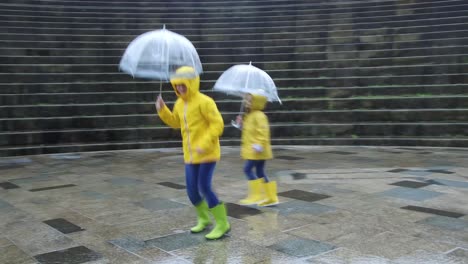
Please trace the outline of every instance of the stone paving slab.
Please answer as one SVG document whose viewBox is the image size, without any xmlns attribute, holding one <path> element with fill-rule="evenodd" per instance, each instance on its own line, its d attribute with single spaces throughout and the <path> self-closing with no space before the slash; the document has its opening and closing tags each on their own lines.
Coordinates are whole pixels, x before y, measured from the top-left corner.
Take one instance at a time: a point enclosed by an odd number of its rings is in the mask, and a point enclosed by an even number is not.
<svg viewBox="0 0 468 264">
<path fill-rule="evenodd" d="M 468 222 L 462 219 L 456 219 L 444 216 L 433 216 L 417 222 L 420 223 L 426 224 L 430 225 L 444 229 L 448 229 L 450 230 L 464 232 L 468 232 Z"/>
<path fill-rule="evenodd" d="M 423 201 L 425 200 L 434 198 L 440 195 L 442 195 L 442 193 L 420 189 L 408 188 L 402 187 L 398 187 L 381 193 L 381 195 L 388 196 L 390 196 L 401 199 L 417 201 Z"/>
<path fill-rule="evenodd" d="M 447 255 L 452 258 L 461 261 L 468 262 L 468 249 L 458 248 L 447 254 Z"/>
<path fill-rule="evenodd" d="M 101 259 L 102 255 L 87 248 L 83 246 L 79 246 L 77 247 L 69 248 L 62 250 L 41 254 L 33 257 L 41 263 L 59 263 L 76 264 L 89 262 Z"/>
<path fill-rule="evenodd" d="M 277 180 L 280 204 L 269 208 L 239 205 L 238 201 L 246 195 L 247 183 L 237 147 L 222 147 L 222 160 L 218 162 L 213 181 L 213 186 L 220 199 L 227 204 L 231 226 L 231 233 L 219 241 L 206 241 L 203 236 L 208 231 L 195 235 L 187 232 L 196 222 L 195 212 L 186 195 L 183 164 L 180 149 L 164 149 L 47 155 L 0 159 L 0 263 L 50 263 L 65 258 L 71 263 L 318 263 L 380 263 L 391 264 L 410 263 L 451 264 L 468 263 L 468 189 L 468 150 L 443 148 L 421 148 L 305 146 L 274 146 L 276 159 L 267 163 L 266 172 L 272 180 Z"/>
<path fill-rule="evenodd" d="M 35 260 L 29 255 L 18 247 L 14 245 L 10 245 L 8 246 L 0 247 L 0 263 L 19 264 L 34 264 L 38 262 Z"/>
<path fill-rule="evenodd" d="M 171 201 L 171 200 L 159 198 L 154 198 L 150 199 L 144 200 L 136 204 L 150 211 L 154 211 L 170 209 L 179 208 L 185 207 L 186 205 L 179 203 Z"/>
<path fill-rule="evenodd" d="M 278 251 L 267 247 L 263 247 L 243 240 L 232 240 L 226 239 L 224 240 L 212 241 L 212 244 L 201 243 L 196 246 L 184 249 L 174 251 L 173 253 L 182 257 L 192 263 L 245 263 L 249 264 L 260 263 L 305 263 L 305 261 L 301 259 Z"/>
<path fill-rule="evenodd" d="M 206 241 L 202 233 L 197 234 L 193 234 L 187 231 L 187 232 L 172 234 L 172 235 L 156 238 L 145 241 L 145 245 L 152 247 L 156 247 L 168 252 L 171 251 L 182 249 L 198 245 Z"/>
<path fill-rule="evenodd" d="M 19 221 L 8 225 L 3 234 L 16 245 L 26 252 L 32 255 L 32 256 L 56 250 L 60 250 L 78 245 L 73 240 L 56 230 L 41 222 L 27 221 L 21 222 Z"/>
<path fill-rule="evenodd" d="M 340 241 L 335 242 L 338 244 L 345 245 L 345 247 L 353 249 L 363 253 L 391 259 L 398 258 L 412 253 L 419 250 L 425 250 L 429 252 L 439 253 L 440 254 L 448 251 L 453 248 L 451 245 L 442 243 L 436 243 L 403 234 L 391 232 L 387 231 L 368 238 L 360 243 L 344 243 Z"/>
<path fill-rule="evenodd" d="M 269 246 L 269 248 L 294 256 L 299 257 L 306 257 L 313 256 L 327 252 L 332 250 L 336 248 L 335 246 L 315 240 L 306 239 L 298 238 L 293 239 L 289 239 L 283 240 L 273 245 Z"/>
<path fill-rule="evenodd" d="M 243 220 L 233 219 L 230 222 L 232 230 L 236 230 L 236 232 L 230 232 L 229 236 L 231 240 L 238 240 L 248 242 L 260 246 L 267 247 L 286 239 L 292 239 L 296 237 L 290 235 L 285 232 L 290 226 L 304 225 L 306 223 L 290 218 L 286 221 L 282 221 L 275 218 L 270 214 L 266 215 L 261 215 L 253 216 Z M 264 220 L 268 220 L 269 225 L 264 225 Z"/>
</svg>

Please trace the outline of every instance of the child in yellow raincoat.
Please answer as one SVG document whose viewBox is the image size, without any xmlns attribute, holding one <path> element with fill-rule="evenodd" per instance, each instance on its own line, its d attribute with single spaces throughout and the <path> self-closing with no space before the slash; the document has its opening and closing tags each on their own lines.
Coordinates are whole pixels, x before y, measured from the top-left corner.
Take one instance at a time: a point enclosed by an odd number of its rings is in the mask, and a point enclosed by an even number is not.
<svg viewBox="0 0 468 264">
<path fill-rule="evenodd" d="M 224 122 L 213 99 L 199 92 L 200 78 L 193 68 L 185 66 L 178 69 L 170 80 L 178 98 L 175 103 L 172 111 L 166 106 L 162 98 L 158 97 L 156 104 L 157 111 L 162 121 L 172 128 L 180 128 L 183 141 L 186 183 L 187 193 L 196 210 L 198 222 L 196 226 L 191 228 L 191 232 L 196 233 L 202 232 L 211 223 L 209 212 L 213 214 L 217 225 L 205 237 L 209 239 L 219 239 L 230 230 L 230 225 L 227 219 L 226 209 L 224 203 L 220 202 L 211 187 L 211 183 L 216 163 L 220 158 L 220 145 L 219 140 L 224 128 Z"/>
<path fill-rule="evenodd" d="M 270 141 L 270 131 L 268 119 L 262 110 L 264 109 L 268 99 L 262 95 L 246 94 L 244 98 L 244 103 L 246 111 L 243 117 L 238 116 L 236 120 L 242 131 L 241 142 L 241 157 L 245 160 L 244 171 L 248 179 L 248 196 L 240 201 L 241 204 L 248 205 L 257 204 L 260 206 L 269 206 L 278 204 L 277 189 L 276 181 L 270 181 L 264 171 L 265 164 L 266 160 L 272 159 L 273 157 Z M 256 176 L 253 172 L 254 166 L 256 170 Z"/>
</svg>

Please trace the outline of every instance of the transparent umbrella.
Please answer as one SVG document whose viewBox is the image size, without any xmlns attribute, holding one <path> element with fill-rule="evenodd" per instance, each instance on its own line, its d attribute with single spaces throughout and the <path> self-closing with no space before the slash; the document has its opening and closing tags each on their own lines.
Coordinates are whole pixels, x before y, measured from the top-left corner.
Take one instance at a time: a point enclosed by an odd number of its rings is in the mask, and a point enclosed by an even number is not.
<svg viewBox="0 0 468 264">
<path fill-rule="evenodd" d="M 128 46 L 120 62 L 119 66 L 121 70 L 135 77 L 164 81 L 168 81 L 177 68 L 184 66 L 191 66 L 196 70 L 197 74 L 201 74 L 203 70 L 197 51 L 191 42 L 183 36 L 166 29 L 164 25 L 163 29 L 147 32 L 134 39 Z M 163 84 L 160 82 L 160 91 Z"/>
<path fill-rule="evenodd" d="M 281 104 L 281 101 L 277 93 L 277 89 L 271 77 L 264 71 L 254 66 L 250 61 L 249 65 L 244 65 L 246 64 L 232 66 L 222 74 L 216 82 L 213 89 L 216 91 L 224 92 L 228 94 L 239 96 L 243 97 L 247 93 L 265 96 L 270 102 L 277 101 Z M 243 101 L 242 102 L 240 112 L 242 113 L 244 105 Z M 234 120 L 230 123 L 236 127 L 238 127 Z"/>
<path fill-rule="evenodd" d="M 222 74 L 214 85 L 214 90 L 223 92 L 234 95 L 241 96 L 247 93 L 266 96 L 269 101 L 277 101 L 281 103 L 281 101 L 277 93 L 277 89 L 271 77 L 264 71 L 254 66 L 250 62 L 249 65 L 236 65 L 231 67 Z"/>
</svg>

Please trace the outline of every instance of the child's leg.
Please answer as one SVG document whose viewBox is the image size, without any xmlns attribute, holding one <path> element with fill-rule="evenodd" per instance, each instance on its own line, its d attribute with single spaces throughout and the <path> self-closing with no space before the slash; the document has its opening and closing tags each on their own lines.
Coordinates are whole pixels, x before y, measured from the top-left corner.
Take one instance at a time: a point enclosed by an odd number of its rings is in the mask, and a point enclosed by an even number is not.
<svg viewBox="0 0 468 264">
<path fill-rule="evenodd" d="M 193 205 L 198 205 L 203 199 L 200 194 L 198 184 L 199 186 L 199 177 L 200 165 L 198 164 L 186 164 L 185 166 L 186 186 L 187 194 L 189 198 Z"/>
<path fill-rule="evenodd" d="M 209 211 L 207 203 L 204 201 L 199 192 L 199 178 L 200 165 L 188 164 L 185 165 L 186 179 L 186 187 L 188 196 L 190 200 L 195 207 L 197 215 L 197 225 L 190 229 L 192 233 L 198 233 L 203 231 L 211 222 L 209 216 Z"/>
<path fill-rule="evenodd" d="M 258 177 L 263 177 L 265 182 L 264 185 L 266 195 L 266 199 L 257 205 L 262 206 L 268 206 L 275 205 L 279 203 L 277 193 L 277 188 L 276 181 L 269 181 L 267 177 L 264 172 L 265 160 L 259 162 L 257 168 L 256 166 L 257 172 Z"/>
<path fill-rule="evenodd" d="M 265 160 L 259 160 L 257 161 L 256 162 L 256 173 L 258 178 L 263 178 L 264 180 L 264 182 L 269 182 L 269 180 L 265 173 L 264 174 Z"/>
<path fill-rule="evenodd" d="M 219 201 L 215 193 L 213 192 L 211 182 L 212 184 L 212 179 L 214 170 L 216 165 L 216 162 L 212 162 L 210 163 L 204 163 L 200 164 L 200 166 L 198 178 L 198 183 L 201 192 L 205 198 L 208 204 L 209 208 L 212 208 L 219 204 Z"/>
<path fill-rule="evenodd" d="M 244 168 L 244 172 L 246 175 L 249 181 L 248 182 L 248 193 L 247 197 L 239 201 L 240 204 L 247 205 L 251 205 L 256 204 L 264 200 L 262 189 L 263 179 L 257 178 L 253 172 L 253 167 L 256 167 L 258 162 L 257 160 L 247 160 L 245 163 Z"/>
<path fill-rule="evenodd" d="M 254 174 L 252 170 L 255 165 L 255 161 L 253 160 L 247 160 L 244 165 L 244 166 L 243 170 L 249 181 L 250 180 L 254 180 L 258 178 L 254 175 Z"/>
<path fill-rule="evenodd" d="M 210 233 L 205 236 L 208 239 L 217 239 L 223 237 L 230 229 L 230 225 L 227 219 L 227 214 L 226 209 L 224 204 L 219 201 L 216 195 L 213 191 L 211 185 L 213 174 L 216 164 L 216 162 L 212 162 L 210 163 L 204 163 L 200 164 L 199 177 L 199 183 L 201 191 L 208 203 L 210 210 L 214 217 L 216 222 L 215 226 Z"/>
</svg>

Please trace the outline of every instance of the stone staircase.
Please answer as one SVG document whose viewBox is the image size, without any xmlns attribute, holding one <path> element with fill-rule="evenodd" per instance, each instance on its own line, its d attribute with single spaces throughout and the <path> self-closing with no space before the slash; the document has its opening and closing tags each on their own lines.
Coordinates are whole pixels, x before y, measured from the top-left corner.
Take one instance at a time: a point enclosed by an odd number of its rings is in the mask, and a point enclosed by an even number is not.
<svg viewBox="0 0 468 264">
<path fill-rule="evenodd" d="M 256 66 L 266 70 L 275 81 L 284 105 L 270 103 L 266 111 L 270 119 L 273 144 L 438 146 L 443 147 L 468 147 L 468 2 L 461 0 L 384 1 L 380 0 L 350 1 L 305 0 L 301 1 L 272 0 L 180 1 L 29 0 L 3 0 L 0 6 L 0 156 L 65 152 L 168 147 L 180 146 L 180 133 L 164 126 L 155 114 L 154 104 L 159 88 L 159 82 L 136 79 L 118 71 L 118 64 L 128 43 L 141 33 L 160 28 L 165 24 L 168 29 L 186 36 L 197 49 L 204 67 L 201 90 L 216 100 L 226 122 L 226 128 L 222 140 L 222 145 L 239 145 L 240 132 L 228 125 L 240 109 L 240 99 L 211 91 L 214 81 L 230 66 L 251 61 Z M 176 98 L 168 83 L 163 85 L 163 96 L 170 105 Z"/>
</svg>

